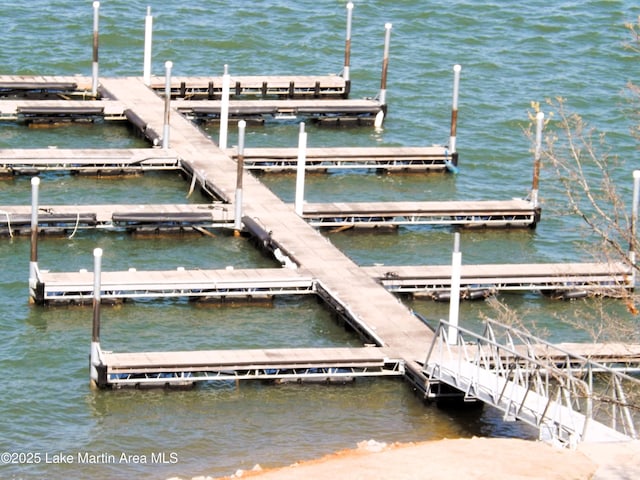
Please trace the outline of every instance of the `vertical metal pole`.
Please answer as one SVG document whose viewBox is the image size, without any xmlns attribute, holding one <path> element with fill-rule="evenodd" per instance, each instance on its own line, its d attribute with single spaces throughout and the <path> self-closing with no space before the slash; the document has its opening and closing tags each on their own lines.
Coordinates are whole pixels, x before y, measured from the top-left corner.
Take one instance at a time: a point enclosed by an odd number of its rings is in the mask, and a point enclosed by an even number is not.
<svg viewBox="0 0 640 480">
<path fill-rule="evenodd" d="M 631 228 L 629 242 L 629 259 L 632 266 L 633 276 L 633 285 L 635 285 L 635 270 L 636 258 L 635 245 L 637 241 L 637 231 L 638 211 L 640 199 L 640 170 L 633 170 L 633 192 L 632 209 Z"/>
<path fill-rule="evenodd" d="M 147 13 L 145 19 L 144 53 L 143 66 L 143 74 L 144 82 L 148 87 L 151 83 L 151 74 L 152 52 L 152 41 L 153 19 L 150 5 L 147 8 Z"/>
<path fill-rule="evenodd" d="M 100 2 L 95 0 L 93 3 L 94 16 L 93 17 L 93 51 L 92 74 L 92 94 L 94 97 L 97 96 L 98 77 L 98 43 L 99 45 L 98 37 L 99 12 Z"/>
<path fill-rule="evenodd" d="M 222 79 L 222 92 L 221 105 L 220 120 L 219 143 L 219 149 L 226 149 L 227 147 L 228 118 L 229 112 L 230 79 L 228 72 L 228 65 L 224 64 L 224 73 Z"/>
<path fill-rule="evenodd" d="M 242 193 L 243 181 L 244 157 L 244 148 L 246 123 L 243 119 L 238 122 L 237 173 L 237 177 L 235 199 L 235 207 L 234 226 L 235 234 L 239 234 L 242 228 L 243 192 Z"/>
<path fill-rule="evenodd" d="M 544 112 L 538 112 L 536 116 L 536 134 L 534 160 L 534 169 L 532 189 L 531 198 L 534 208 L 537 208 L 539 203 L 538 196 L 538 192 L 540 169 L 540 162 L 542 143 L 542 133 L 544 117 Z"/>
<path fill-rule="evenodd" d="M 94 254 L 94 274 L 93 297 L 93 315 L 92 338 L 92 342 L 99 342 L 100 334 L 100 314 L 101 292 L 101 261 L 103 252 L 101 248 L 95 248 L 93 252 Z"/>
<path fill-rule="evenodd" d="M 295 204 L 295 211 L 299 216 L 303 216 L 304 191 L 306 155 L 307 137 L 307 133 L 305 131 L 305 123 L 301 121 L 300 125 L 297 166 L 296 179 Z"/>
<path fill-rule="evenodd" d="M 390 36 L 392 25 L 391 23 L 385 23 L 385 37 L 381 83 L 378 99 L 382 108 L 376 115 L 374 122 L 374 128 L 381 128 L 386 114 L 386 92 L 387 76 L 389 57 Z"/>
<path fill-rule="evenodd" d="M 351 42 L 352 18 L 352 14 L 354 6 L 353 2 L 348 2 L 346 6 L 347 10 L 347 23 L 346 32 L 345 53 L 344 68 L 343 73 L 343 77 L 345 81 L 350 81 L 350 64 Z"/>
<path fill-rule="evenodd" d="M 384 49 L 382 69 L 381 82 L 380 88 L 379 99 L 380 104 L 385 105 L 386 103 L 387 76 L 389 57 L 390 37 L 392 25 L 391 23 L 385 23 L 385 34 Z"/>
<path fill-rule="evenodd" d="M 30 299 L 36 299 L 36 289 L 38 278 L 38 220 L 39 198 L 39 191 L 40 177 L 34 177 L 31 179 L 32 191 L 31 220 L 30 252 L 29 275 L 29 279 Z"/>
<path fill-rule="evenodd" d="M 101 292 L 101 270 L 102 248 L 94 248 L 94 275 L 93 298 L 93 311 L 92 334 L 90 357 L 90 378 L 91 382 L 94 386 L 99 384 L 99 380 L 97 367 L 101 364 L 100 351 L 100 314 Z"/>
<path fill-rule="evenodd" d="M 454 345 L 457 343 L 457 329 L 459 321 L 460 286 L 461 280 L 461 263 L 460 240 L 460 235 L 457 231 L 454 235 L 454 247 L 452 255 L 451 283 L 449 321 L 449 327 L 447 336 L 449 344 Z"/>
<path fill-rule="evenodd" d="M 451 124 L 449 145 L 449 149 L 452 154 L 456 153 L 456 142 L 457 128 L 458 106 L 459 86 L 461 67 L 460 65 L 454 65 L 453 69 L 454 73 L 453 96 L 451 118 Z"/>
<path fill-rule="evenodd" d="M 171 71 L 174 64 L 170 61 L 165 61 L 165 98 L 164 121 L 162 144 L 162 149 L 169 149 L 170 125 L 170 113 L 171 91 Z"/>
</svg>

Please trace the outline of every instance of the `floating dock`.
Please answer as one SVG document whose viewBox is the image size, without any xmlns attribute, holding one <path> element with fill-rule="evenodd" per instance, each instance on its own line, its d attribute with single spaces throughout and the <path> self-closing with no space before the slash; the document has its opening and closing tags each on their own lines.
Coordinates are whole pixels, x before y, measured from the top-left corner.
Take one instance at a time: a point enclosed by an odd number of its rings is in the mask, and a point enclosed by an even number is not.
<svg viewBox="0 0 640 480">
<path fill-rule="evenodd" d="M 376 273 L 357 266 L 322 237 L 308 222 L 323 226 L 343 227 L 361 221 L 369 225 L 399 225 L 418 222 L 437 224 L 454 221 L 456 225 L 483 226 L 489 223 L 504 226 L 534 226 L 540 211 L 528 200 L 515 200 L 482 205 L 456 204 L 455 212 L 443 205 L 408 202 L 368 206 L 357 204 L 305 205 L 303 219 L 249 174 L 242 187 L 253 202 L 243 206 L 242 228 L 257 238 L 264 248 L 302 277 L 292 281 L 289 269 L 280 280 L 271 278 L 261 285 L 255 281 L 224 281 L 180 283 L 185 271 L 177 270 L 172 286 L 162 282 L 150 287 L 146 282 L 123 284 L 124 274 L 104 293 L 119 296 L 128 288 L 132 296 L 221 295 L 256 296 L 311 293 L 319 297 L 370 346 L 359 349 L 311 349 L 239 352 L 225 359 L 225 352 L 213 351 L 175 352 L 106 352 L 98 342 L 92 342 L 92 379 L 99 387 L 144 386 L 188 386 L 201 381 L 259 378 L 286 381 L 339 381 L 359 376 L 397 375 L 405 378 L 426 397 L 433 385 L 424 373 L 422 364 L 425 348 L 433 338 L 433 331 L 395 299 L 394 293 L 416 291 L 420 282 L 425 292 L 446 290 L 446 278 L 425 280 L 428 274 L 416 272 L 411 279 L 402 268 L 384 268 Z M 123 225 L 127 228 L 167 220 L 174 223 L 178 216 L 188 224 L 203 213 L 207 220 L 229 228 L 234 215 L 226 216 L 233 205 L 236 182 L 236 162 L 198 131 L 187 118 L 175 114 L 172 124 L 172 144 L 162 154 L 163 168 L 174 168 L 175 160 L 192 182 L 221 203 L 208 208 L 218 211 L 198 211 L 201 206 L 190 206 L 183 212 L 176 205 L 157 212 L 143 211 L 150 206 L 92 208 L 76 207 L 68 211 L 59 206 L 37 208 L 45 216 L 38 226 L 68 229 L 75 216 L 75 225 L 83 222 L 89 227 Z M 152 144 L 160 144 L 158 119 L 162 117 L 162 100 L 137 79 L 104 79 L 101 88 L 102 95 L 118 107 L 114 112 L 131 122 Z M 583 271 L 572 276 L 551 272 L 547 288 L 577 285 L 578 274 L 585 277 L 582 285 L 618 284 L 620 274 L 626 282 L 627 271 L 608 272 L 608 276 L 595 280 L 596 274 Z M 543 285 L 542 280 L 486 278 L 477 271 L 465 273 L 469 288 L 493 288 L 494 283 L 503 288 Z M 86 280 L 76 282 L 77 278 L 48 284 L 51 296 L 86 295 Z M 26 233 L 30 207 L 6 207 L 4 213 L 6 230 L 21 223 Z M 47 282 L 35 281 L 33 285 L 34 297 L 44 299 Z M 87 159 L 89 169 L 107 168 L 109 162 L 97 164 L 95 157 Z M 50 109 L 26 110 L 22 107 L 16 111 L 50 115 Z M 36 276 L 49 274 L 36 270 Z M 616 358 L 625 358 L 616 351 Z"/>
<path fill-rule="evenodd" d="M 169 204 L 147 205 L 71 205 L 39 206 L 38 211 L 38 232 L 47 234 L 64 234 L 85 229 L 125 230 L 133 231 L 150 230 L 171 231 L 198 228 L 230 228 L 233 223 L 233 213 L 227 205 L 213 203 L 211 204 Z M 19 206 L 1 206 L 0 211 L 0 233 L 11 236 L 31 234 L 32 217 L 31 207 Z"/>
<path fill-rule="evenodd" d="M 47 171 L 104 176 L 136 174 L 148 171 L 181 170 L 181 164 L 178 155 L 170 149 L 148 148 L 122 149 L 79 149 L 36 148 L 32 149 L 0 149 L 0 175 L 34 175 Z M 434 146 L 430 147 L 371 147 L 307 148 L 305 170 L 312 172 L 322 172 L 346 170 L 375 170 L 390 173 L 403 172 L 442 172 L 451 171 L 451 166 L 457 166 L 458 154 L 449 155 L 446 147 Z M 250 148 L 244 150 L 244 169 L 261 172 L 289 172 L 296 169 L 298 152 L 297 148 Z M 228 156 L 237 159 L 236 148 L 225 150 Z"/>
<path fill-rule="evenodd" d="M 252 203 L 243 206 L 243 227 L 261 241 L 262 245 L 287 264 L 296 266 L 314 280 L 315 293 L 363 338 L 364 342 L 379 347 L 398 349 L 396 357 L 403 359 L 405 376 L 418 390 L 426 391 L 427 379 L 421 371 L 420 361 L 433 334 L 428 327 L 397 301 L 383 282 L 391 283 L 392 278 L 376 279 L 352 262 L 309 226 L 308 219 L 301 218 L 249 174 L 244 180 L 244 189 Z M 167 156 L 178 158 L 182 169 L 191 180 L 193 186 L 197 186 L 228 207 L 232 205 L 236 186 L 236 162 L 216 146 L 186 119 L 179 115 L 173 115 L 170 151 Z M 109 98 L 135 127 L 152 142 L 158 143 L 158 136 L 149 133 L 163 131 L 157 120 L 162 118 L 163 101 L 138 79 L 104 79 L 101 87 L 104 98 Z M 411 217 L 424 212 L 423 205 L 413 204 L 410 208 L 406 205 L 370 210 L 349 205 L 348 216 L 341 209 L 317 208 L 316 213 L 337 217 L 367 217 L 369 223 L 376 216 L 397 218 L 404 214 Z M 524 212 L 525 220 L 522 225 L 534 224 L 537 213 L 529 201 L 507 201 L 508 209 L 498 201 L 500 223 L 516 222 L 514 214 Z M 486 222 L 494 212 L 476 209 L 452 212 L 440 204 L 439 217 L 448 216 L 458 222 L 465 221 L 455 217 L 455 213 L 482 217 L 471 219 L 476 222 Z M 301 290 L 309 291 L 309 282 L 302 282 Z M 114 219 L 106 217 L 105 222 L 113 223 Z M 314 210 L 307 204 L 307 213 Z M 409 218 L 401 221 L 416 220 Z"/>
<path fill-rule="evenodd" d="M 294 79 L 290 77 L 249 79 L 227 76 L 206 80 L 170 79 L 168 61 L 165 87 L 147 78 L 104 78 L 87 93 L 86 79 L 46 79 L 38 92 L 37 81 L 23 78 L 12 87 L 6 78 L 0 78 L 2 104 L 0 119 L 18 121 L 33 126 L 59 122 L 128 121 L 151 144 L 173 152 L 184 173 L 191 178 L 192 189 L 198 186 L 222 204 L 234 207 L 233 228 L 254 236 L 262 247 L 288 268 L 282 277 L 263 280 L 219 278 L 196 283 L 194 279 L 184 280 L 186 271 L 177 269 L 169 288 L 162 280 L 150 285 L 150 274 L 143 279 L 133 270 L 127 283 L 125 274 L 118 273 L 106 293 L 116 296 L 126 289 L 134 295 L 174 295 L 208 288 L 207 295 L 220 294 L 224 289 L 245 295 L 250 292 L 314 293 L 362 337 L 363 348 L 280 349 L 237 351 L 110 352 L 100 346 L 100 308 L 103 290 L 99 262 L 102 252 L 96 248 L 92 300 L 94 308 L 90 366 L 91 383 L 102 388 L 161 386 L 184 387 L 202 381 L 253 379 L 330 381 L 365 375 L 404 376 L 426 399 L 438 377 L 438 363 L 425 365 L 425 350 L 439 336 L 395 297 L 389 289 L 405 287 L 402 269 L 386 270 L 380 279 L 351 261 L 312 226 L 350 227 L 360 223 L 372 226 L 412 224 L 533 227 L 539 219 L 536 185 L 532 197 L 536 201 L 516 200 L 504 202 L 459 202 L 454 206 L 441 202 L 362 205 L 358 204 L 308 205 L 300 216 L 251 175 L 246 175 L 239 189 L 243 169 L 226 153 L 194 126 L 192 121 L 220 121 L 225 127 L 229 120 L 303 117 L 330 124 L 361 123 L 381 124 L 386 112 L 386 67 L 388 63 L 388 39 L 391 25 L 387 23 L 382 87 L 377 99 L 349 100 L 350 83 L 332 78 Z M 123 223 L 127 228 L 183 219 L 176 227 L 200 221 L 199 212 L 182 211 L 176 206 L 156 212 L 142 211 L 114 212 L 76 211 L 76 222 L 92 226 Z M 58 282 L 58 297 L 85 290 L 85 281 L 76 279 Z M 30 288 L 47 289 L 34 257 L 34 241 L 30 266 Z M 466 280 L 485 287 L 489 279 L 475 270 Z M 39 207 L 31 212 L 31 237 L 37 239 Z M 6 208 L 6 229 L 11 231 L 11 220 L 25 214 Z M 67 218 L 49 218 L 52 228 L 67 228 Z M 450 151 L 455 152 L 455 121 L 451 123 Z M 59 207 L 51 208 L 44 215 L 68 215 Z M 505 283 L 525 285 L 532 280 L 512 279 Z M 234 201 L 245 191 L 250 202 Z M 577 278 L 557 273 L 555 281 Z M 470 389 L 461 394 L 482 398 Z M 224 270 L 229 276 L 245 273 Z M 596 275 L 581 272 L 592 281 Z M 93 55 L 97 66 L 97 41 Z M 454 121 L 457 115 L 457 105 L 451 115 Z"/>
<path fill-rule="evenodd" d="M 303 269 L 273 268 L 249 269 L 181 269 L 160 271 L 134 270 L 102 273 L 102 298 L 114 301 L 133 299 L 169 298 L 216 299 L 223 301 L 262 299 L 282 295 L 318 294 L 317 280 Z M 593 295 L 619 297 L 634 288 L 633 270 L 623 264 L 585 263 L 567 264 L 507 264 L 463 265 L 461 269 L 461 300 L 481 299 L 500 292 L 541 292 L 556 298 L 564 299 Z M 391 293 L 449 301 L 451 289 L 451 266 L 375 266 L 360 268 Z M 87 303 L 91 301 L 93 294 L 92 273 L 87 271 L 71 272 L 39 271 L 37 281 L 37 286 L 32 292 L 32 300 L 39 304 Z"/>
<path fill-rule="evenodd" d="M 172 152 L 167 150 L 146 148 L 126 149 L 69 149 L 47 148 L 36 148 L 32 149 L 0 149 L 0 174 L 11 176 L 18 175 L 36 175 L 42 172 L 66 172 L 72 174 L 106 176 L 134 174 L 142 173 L 146 171 L 179 170 L 180 166 L 179 158 Z"/>
<path fill-rule="evenodd" d="M 241 98 L 250 99 L 349 99 L 351 82 L 340 75 L 300 76 L 289 75 L 285 76 L 266 75 L 262 76 L 243 76 L 229 75 L 229 93 L 230 99 L 237 99 Z M 224 77 L 183 77 L 173 76 L 170 83 L 171 97 L 175 99 L 188 100 L 222 100 L 224 87 Z M 149 86 L 159 94 L 165 95 L 166 82 L 164 78 L 153 77 Z"/>
<path fill-rule="evenodd" d="M 347 204 L 343 203 L 327 204 L 305 204 L 303 217 L 311 225 L 318 228 L 385 227 L 396 227 L 410 225 L 452 226 L 472 228 L 488 227 L 503 228 L 534 228 L 539 219 L 539 211 L 526 201 L 511 201 L 461 202 L 399 202 Z M 234 205 L 220 202 L 209 204 L 107 205 L 45 205 L 38 208 L 39 231 L 43 233 L 57 233 L 90 228 L 140 230 L 153 229 L 168 231 L 177 227 L 234 228 Z M 13 235 L 29 234 L 31 225 L 31 206 L 0 206 L 0 234 Z"/>
<path fill-rule="evenodd" d="M 305 153 L 306 158 L 305 171 L 321 172 L 347 170 L 359 170 L 363 169 L 381 171 L 389 173 L 402 172 L 441 172 L 450 171 L 458 165 L 458 152 L 450 154 L 447 147 L 441 146 L 429 147 L 394 147 L 306 148 Z M 243 153 L 244 169 L 262 172 L 290 172 L 296 170 L 299 152 L 297 148 L 245 148 Z M 237 151 L 233 149 L 227 149 L 226 154 L 233 158 L 237 158 Z"/>
<path fill-rule="evenodd" d="M 373 125 L 378 116 L 384 116 L 386 109 L 379 101 L 366 99 L 340 100 L 313 100 L 299 99 L 271 100 L 230 100 L 228 105 L 229 121 L 235 121 L 244 120 L 251 123 L 262 123 L 270 119 L 285 119 L 289 120 L 298 119 L 304 119 L 325 125 Z M 177 110 L 191 120 L 202 122 L 219 122 L 222 110 L 222 101 L 216 100 L 202 100 L 198 101 L 176 100 L 172 103 Z"/>
<path fill-rule="evenodd" d="M 440 201 L 418 202 L 336 203 L 319 204 L 305 203 L 303 207 L 303 218 L 315 227 L 377 227 L 409 225 L 453 226 L 462 227 L 534 228 L 540 219 L 541 209 L 526 199 L 513 199 L 504 201 Z"/>
<path fill-rule="evenodd" d="M 282 382 L 339 383 L 352 381 L 355 377 L 388 376 L 402 376 L 404 372 L 402 360 L 386 357 L 383 349 L 363 347 L 357 348 L 270 349 L 260 350 L 230 350 L 167 352 L 121 353 L 101 352 L 102 362 L 98 370 L 98 386 L 139 387 L 164 385 L 170 387 L 186 387 L 205 381 L 265 380 Z"/>
</svg>

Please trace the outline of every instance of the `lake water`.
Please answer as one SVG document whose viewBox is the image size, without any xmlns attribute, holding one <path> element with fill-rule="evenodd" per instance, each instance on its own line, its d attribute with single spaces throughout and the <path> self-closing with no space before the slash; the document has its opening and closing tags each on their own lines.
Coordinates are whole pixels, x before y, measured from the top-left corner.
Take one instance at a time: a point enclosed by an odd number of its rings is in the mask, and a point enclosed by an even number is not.
<svg viewBox="0 0 640 480">
<path fill-rule="evenodd" d="M 214 384 L 187 391 L 94 391 L 89 388 L 88 361 L 91 313 L 86 307 L 44 308 L 28 305 L 27 287 L 29 246 L 27 238 L 0 239 L 0 418 L 0 451 L 31 455 L 32 464 L 0 464 L 0 478 L 160 478 L 229 475 L 239 468 L 285 465 L 354 446 L 361 440 L 416 441 L 470 435 L 530 437 L 536 433 L 520 425 L 503 422 L 492 409 L 456 411 L 425 404 L 400 380 L 364 380 L 345 386 Z M 308 125 L 308 146 L 421 146 L 448 142 L 453 64 L 461 64 L 458 140 L 459 175 L 385 175 L 351 172 L 307 176 L 308 201 L 498 199 L 526 196 L 531 186 L 533 149 L 524 132 L 533 100 L 544 104 L 546 98 L 565 97 L 569 108 L 606 136 L 609 147 L 624 163 L 617 178 L 620 189 L 629 196 L 637 152 L 627 82 L 635 80 L 638 55 L 624 46 L 632 39 L 624 24 L 637 20 L 640 9 L 631 1 L 431 2 L 375 0 L 355 3 L 351 55 L 352 98 L 375 96 L 379 90 L 385 22 L 392 22 L 388 86 L 389 115 L 381 132 L 369 127 L 330 130 Z M 149 4 L 154 16 L 153 74 L 162 75 L 165 60 L 174 61 L 173 75 L 220 76 L 226 63 L 232 74 L 328 74 L 342 71 L 347 2 L 278 1 L 234 2 L 195 0 L 183 2 L 102 1 L 100 23 L 100 76 L 142 76 L 144 15 Z M 140 302 L 109 308 L 103 312 L 103 348 L 118 351 L 178 349 L 340 346 L 360 345 L 359 338 L 339 327 L 313 298 L 287 298 L 266 307 L 201 307 L 185 301 Z M 104 248 L 104 270 L 275 266 L 244 239 L 220 232 L 216 237 L 138 237 L 120 233 L 84 233 L 68 238 L 46 238 L 40 243 L 40 268 L 58 271 L 92 268 L 94 247 Z M 5 7 L 0 20 L 0 75 L 91 75 L 92 2 L 35 0 Z M 462 232 L 463 263 L 590 261 L 591 255 L 585 248 L 593 239 L 584 232 L 580 220 L 564 213 L 557 180 L 545 169 L 540 188 L 544 216 L 536 230 Z M 175 172 L 122 179 L 99 179 L 43 174 L 40 195 L 42 203 L 147 203 L 207 201 L 195 195 L 186 200 L 188 185 Z M 450 229 L 404 228 L 392 233 L 348 232 L 330 235 L 330 239 L 360 265 L 443 264 L 450 262 L 453 239 Z M 126 128 L 108 125 L 74 126 L 41 131 L 0 123 L 0 148 L 142 147 Z M 546 330 L 553 341 L 588 341 L 588 335 L 558 320 L 558 316 L 585 317 L 601 306 L 631 323 L 635 321 L 617 301 L 556 302 L 535 294 L 501 296 L 527 323 Z M 246 147 L 296 146 L 297 124 L 272 122 L 247 131 Z M 0 183 L 0 205 L 30 203 L 29 178 L 18 178 Z M 293 200 L 293 175 L 260 177 L 284 200 Z M 408 301 L 409 306 L 431 321 L 447 316 L 448 306 L 427 301 Z M 484 302 L 461 305 L 462 324 L 477 325 L 479 316 L 494 313 Z M 207 126 L 207 131 L 216 141 L 217 129 Z M 232 127 L 229 144 L 237 138 Z"/>
</svg>

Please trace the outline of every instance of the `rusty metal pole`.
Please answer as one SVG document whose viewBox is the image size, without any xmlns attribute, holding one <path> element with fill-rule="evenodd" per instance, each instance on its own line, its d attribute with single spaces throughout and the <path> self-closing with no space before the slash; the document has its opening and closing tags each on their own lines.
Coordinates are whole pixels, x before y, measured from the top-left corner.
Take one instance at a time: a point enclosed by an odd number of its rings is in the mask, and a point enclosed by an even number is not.
<svg viewBox="0 0 640 480">
<path fill-rule="evenodd" d="M 98 53 L 99 37 L 98 33 L 99 13 L 100 1 L 93 1 L 93 9 L 94 13 L 93 20 L 93 51 L 92 74 L 92 94 L 95 98 L 97 96 L 98 78 Z"/>
<path fill-rule="evenodd" d="M 352 18 L 352 14 L 354 6 L 353 2 L 349 2 L 346 6 L 347 10 L 347 25 L 346 30 L 345 53 L 344 68 L 343 73 L 343 77 L 346 82 L 350 82 L 350 65 L 351 43 Z"/>
<path fill-rule="evenodd" d="M 164 122 L 162 142 L 162 149 L 169 149 L 170 131 L 170 113 L 171 91 L 171 72 L 173 64 L 170 60 L 165 63 L 165 94 L 164 117 Z"/>
<path fill-rule="evenodd" d="M 386 104 L 387 76 L 389 60 L 390 38 L 391 31 L 392 27 L 392 23 L 385 23 L 385 34 L 384 49 L 382 69 L 380 90 L 379 97 L 379 101 L 382 105 Z"/>
<path fill-rule="evenodd" d="M 307 134 L 305 131 L 305 123 L 301 121 L 300 125 L 298 149 L 297 168 L 296 180 L 295 199 L 294 205 L 296 214 L 302 217 L 303 213 L 304 192 L 306 157 L 307 138 Z"/>
<path fill-rule="evenodd" d="M 542 140 L 542 133 L 544 117 L 544 112 L 538 112 L 536 116 L 536 138 L 535 142 L 534 165 L 533 181 L 532 186 L 531 199 L 534 208 L 538 208 L 539 203 L 538 194 L 541 156 Z"/>
<path fill-rule="evenodd" d="M 235 199 L 234 234 L 238 235 L 242 228 L 242 219 L 243 191 L 242 193 L 243 183 L 244 157 L 244 148 L 246 121 L 241 119 L 238 123 L 238 135 L 237 158 L 237 175 Z"/>
<path fill-rule="evenodd" d="M 92 336 L 90 354 L 90 380 L 92 386 L 98 386 L 100 382 L 98 369 L 102 362 L 100 352 L 100 314 L 101 292 L 101 270 L 102 248 L 94 248 L 94 275 L 93 298 L 93 309 Z"/>
<path fill-rule="evenodd" d="M 386 101 L 387 81 L 387 77 L 389 58 L 390 37 L 392 25 L 391 23 L 385 23 L 385 36 L 383 60 L 380 90 L 378 97 L 378 100 L 381 106 L 381 111 L 377 114 L 373 125 L 377 128 L 381 128 L 386 114 Z"/>
<path fill-rule="evenodd" d="M 455 65 L 453 68 L 454 73 L 453 94 L 451 120 L 450 138 L 449 143 L 449 148 L 451 155 L 456 153 L 457 120 L 458 114 L 458 106 L 459 86 L 461 67 L 460 65 Z"/>
</svg>

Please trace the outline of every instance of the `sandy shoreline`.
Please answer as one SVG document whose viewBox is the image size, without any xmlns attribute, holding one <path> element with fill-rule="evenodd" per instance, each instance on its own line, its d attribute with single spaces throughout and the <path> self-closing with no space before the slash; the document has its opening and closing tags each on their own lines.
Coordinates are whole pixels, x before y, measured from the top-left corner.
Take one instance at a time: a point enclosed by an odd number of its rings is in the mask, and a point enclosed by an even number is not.
<svg viewBox="0 0 640 480">
<path fill-rule="evenodd" d="M 582 445 L 576 450 L 560 449 L 541 442 L 517 439 L 464 438 L 402 444 L 384 444 L 372 440 L 360 442 L 356 448 L 339 452 L 314 460 L 302 462 L 282 468 L 263 470 L 257 465 L 253 471 L 238 471 L 223 479 L 246 478 L 261 480 L 292 480 L 297 479 L 344 480 L 384 479 L 389 480 L 449 480 L 458 478 L 468 480 L 516 480 L 533 479 L 556 480 L 628 480 L 640 478 L 640 441 L 618 444 L 598 444 Z M 194 477 L 193 480 L 203 480 L 211 477 Z"/>
</svg>

